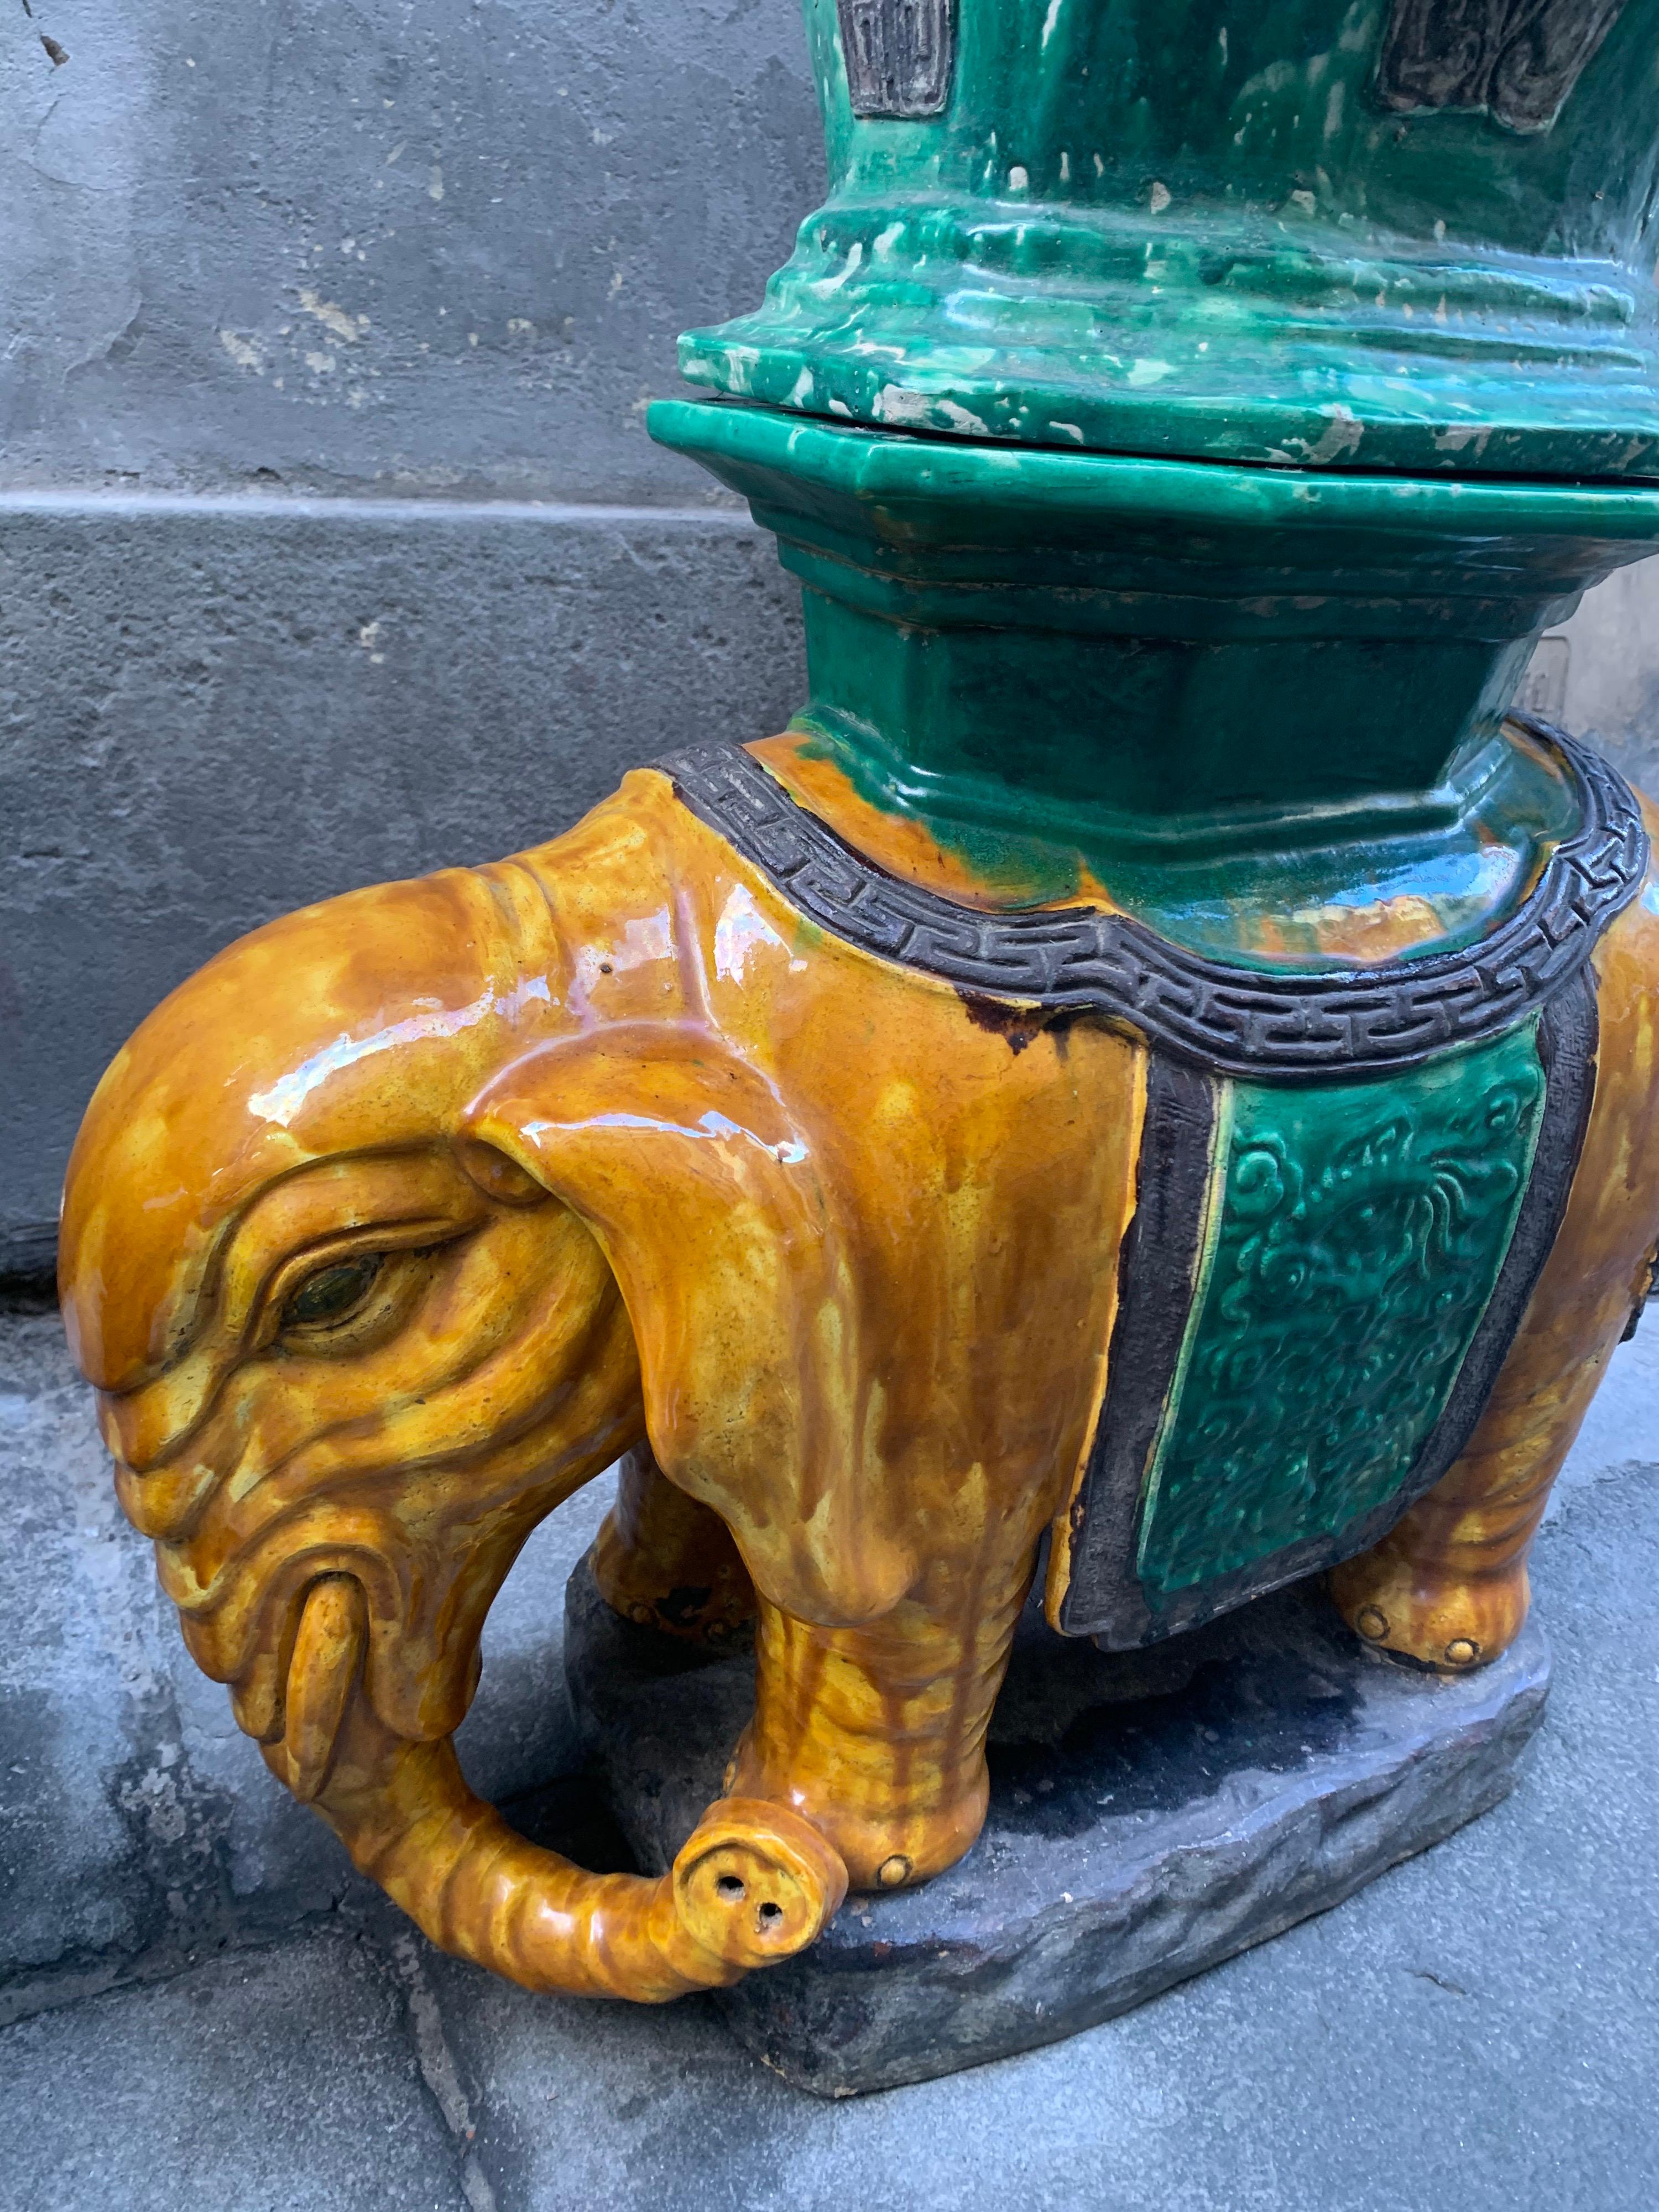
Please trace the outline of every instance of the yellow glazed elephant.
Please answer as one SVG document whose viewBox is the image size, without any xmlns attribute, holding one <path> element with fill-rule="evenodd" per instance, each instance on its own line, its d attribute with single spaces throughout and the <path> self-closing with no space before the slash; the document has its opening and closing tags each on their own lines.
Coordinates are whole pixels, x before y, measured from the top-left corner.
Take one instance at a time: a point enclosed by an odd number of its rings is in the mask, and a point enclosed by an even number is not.
<svg viewBox="0 0 1659 2212">
<path fill-rule="evenodd" d="M 76 1358 L 98 1389 L 124 1510 L 153 1540 L 189 1645 L 270 1765 L 435 1941 L 531 1986 L 662 2000 L 798 1951 L 854 1889 L 922 1881 L 963 1855 L 985 1814 L 984 1734 L 1046 1531 L 1054 1625 L 1127 1645 L 1175 1632 L 1278 1582 L 1334 1565 L 1344 1613 L 1373 1642 L 1452 1669 L 1494 1656 L 1525 1616 L 1525 1547 L 1606 1357 L 1642 1293 L 1659 1223 L 1659 892 L 1628 795 L 1589 806 L 1608 890 L 1546 989 L 1435 1056 L 1393 1046 L 1293 1082 L 1272 1023 L 1201 1050 L 1182 1035 L 1176 992 L 1121 981 L 1147 949 L 1105 900 L 1005 915 L 922 836 L 884 828 L 781 741 L 640 771 L 569 835 L 511 860 L 357 892 L 260 929 L 212 961 L 148 1019 L 106 1075 L 77 1142 L 65 1197 L 62 1287 Z M 525 1537 L 560 1500 L 626 1453 L 624 1486 L 595 1555 L 600 1588 L 618 1608 L 677 1633 L 721 1634 L 756 1611 L 757 1706 L 715 1803 L 663 1879 L 591 1875 L 517 1838 L 467 1790 L 449 1741 L 476 1687 L 480 1626 Z M 1285 1376 L 1272 1470 L 1250 1457 L 1261 1358 L 1224 1332 L 1337 1309 L 1404 1316 L 1398 1348 L 1309 1382 L 1355 1411 L 1341 1435 L 1323 1413 L 1293 1454 Z M 1368 1277 L 1314 1281 L 1297 1240 L 1322 1202 L 1356 1223 L 1395 1222 Z M 1307 1038 L 1324 1019 L 1299 970 L 1286 987 Z M 1521 735 L 1565 780 L 1589 771 Z"/>
</svg>

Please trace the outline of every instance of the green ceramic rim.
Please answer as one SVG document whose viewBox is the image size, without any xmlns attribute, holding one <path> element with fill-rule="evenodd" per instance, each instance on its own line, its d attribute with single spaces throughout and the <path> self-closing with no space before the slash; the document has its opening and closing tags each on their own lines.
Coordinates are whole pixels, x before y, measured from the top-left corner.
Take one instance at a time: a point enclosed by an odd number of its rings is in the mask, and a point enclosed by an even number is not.
<svg viewBox="0 0 1659 2212">
<path fill-rule="evenodd" d="M 793 480 L 805 495 L 817 490 L 878 508 L 884 499 L 926 501 L 950 510 L 951 542 L 988 544 L 1000 541 L 1013 514 L 1023 509 L 1050 519 L 1187 521 L 1201 527 L 1366 529 L 1480 538 L 1554 537 L 1625 543 L 1659 538 L 1659 485 L 1364 474 L 984 443 L 827 422 L 732 401 L 665 399 L 653 403 L 647 422 L 657 441 L 717 466 L 722 461 L 765 469 Z M 875 515 L 879 535 L 902 539 L 915 535 L 896 517 Z"/>
</svg>

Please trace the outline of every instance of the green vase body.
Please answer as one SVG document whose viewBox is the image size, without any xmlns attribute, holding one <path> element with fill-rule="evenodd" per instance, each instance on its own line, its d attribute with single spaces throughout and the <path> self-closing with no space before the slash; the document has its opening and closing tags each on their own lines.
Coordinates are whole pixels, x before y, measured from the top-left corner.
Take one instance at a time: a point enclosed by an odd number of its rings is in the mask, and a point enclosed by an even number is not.
<svg viewBox="0 0 1659 2212">
<path fill-rule="evenodd" d="M 1659 474 L 1653 210 L 1659 106 L 1659 6 L 1655 0 L 808 0 L 807 20 L 826 120 L 832 189 L 756 313 L 683 341 L 684 373 L 714 391 L 794 410 L 953 434 L 1135 453 L 1431 472 L 1617 476 Z M 889 63 L 915 18 L 933 19 L 943 62 L 915 114 L 916 87 L 848 64 L 841 24 L 886 26 Z"/>
<path fill-rule="evenodd" d="M 832 189 L 756 313 L 682 340 L 684 371 L 726 404 L 659 405 L 651 426 L 748 497 L 805 586 L 811 694 L 800 720 L 878 805 L 915 813 L 1013 895 L 1062 896 L 1081 871 L 1146 916 L 1249 951 L 1255 909 L 1355 896 L 1368 880 L 1444 906 L 1449 928 L 1478 931 L 1559 833 L 1561 801 L 1497 735 L 1534 641 L 1590 583 L 1652 547 L 1658 527 L 1659 316 L 1650 216 L 1659 171 L 1659 0 L 1472 0 L 1454 9 L 1398 0 L 805 0 L 826 127 Z M 1498 841 L 1512 866 L 1477 865 Z"/>
</svg>

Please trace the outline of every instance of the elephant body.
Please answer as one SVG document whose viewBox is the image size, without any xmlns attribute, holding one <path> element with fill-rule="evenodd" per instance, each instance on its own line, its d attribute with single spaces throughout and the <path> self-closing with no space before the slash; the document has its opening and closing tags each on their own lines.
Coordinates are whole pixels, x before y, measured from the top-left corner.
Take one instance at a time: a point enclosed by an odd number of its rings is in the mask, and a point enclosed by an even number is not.
<svg viewBox="0 0 1659 2212">
<path fill-rule="evenodd" d="M 1525 1616 L 1525 1546 L 1607 1356 L 1645 1290 L 1659 1219 L 1659 890 L 1637 803 L 1606 771 L 1547 738 L 1583 800 L 1581 829 L 1480 945 L 1413 961 L 1224 969 L 1094 902 L 1006 913 L 862 854 L 749 754 L 723 747 L 639 772 L 568 836 L 500 865 L 356 893 L 274 924 L 217 957 L 150 1018 L 104 1079 L 71 1163 L 64 1237 L 65 1304 L 78 1357 L 100 1390 L 124 1507 L 157 1547 L 190 1645 L 268 1757 L 437 1939 L 532 1984 L 655 1997 L 728 1978 L 810 1942 L 844 1889 L 921 1881 L 961 1856 L 984 1816 L 984 1732 L 1046 1533 L 1050 1620 L 1112 1644 L 1143 1644 L 1323 1566 L 1358 1633 L 1424 1662 L 1456 1668 L 1496 1656 Z M 530 1528 L 575 1486 L 630 1449 L 630 1472 L 597 1559 L 611 1602 L 678 1633 L 729 1630 L 755 1599 L 758 1703 L 717 1804 L 663 1882 L 589 1876 L 519 1841 L 466 1790 L 447 1742 L 472 1693 L 483 1616 Z"/>
</svg>

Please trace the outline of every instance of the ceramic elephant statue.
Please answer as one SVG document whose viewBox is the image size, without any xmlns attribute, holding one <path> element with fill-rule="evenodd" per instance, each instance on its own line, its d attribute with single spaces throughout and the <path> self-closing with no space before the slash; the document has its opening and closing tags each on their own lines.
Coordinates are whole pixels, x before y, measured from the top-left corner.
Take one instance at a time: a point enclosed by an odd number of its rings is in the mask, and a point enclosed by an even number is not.
<svg viewBox="0 0 1659 2212">
<path fill-rule="evenodd" d="M 1613 773 L 1559 736 L 1510 724 L 1508 738 L 1576 796 L 1577 823 L 1478 944 L 1345 969 L 1226 963 L 1163 939 L 1098 899 L 1004 911 L 969 895 L 921 838 L 870 851 L 869 823 L 785 744 L 691 750 L 636 773 L 568 835 L 506 861 L 356 892 L 272 923 L 216 957 L 145 1022 L 106 1075 L 78 1138 L 65 1195 L 62 1286 L 76 1356 L 97 1389 L 124 1509 L 155 1547 L 186 1640 L 272 1768 L 437 1942 L 530 1985 L 661 2000 L 798 1951 L 854 1889 L 921 1882 L 961 1857 L 984 1816 L 986 1726 L 1044 1545 L 1050 1622 L 1121 1648 L 1176 1633 L 1281 1583 L 1331 1568 L 1334 1598 L 1362 1638 L 1425 1664 L 1467 1669 L 1502 1650 L 1525 1616 L 1527 1544 L 1603 1364 L 1647 1287 L 1659 1220 L 1659 901 L 1648 816 Z M 526 1535 L 564 1497 L 629 1455 L 595 1569 L 611 1604 L 672 1634 L 722 1636 L 755 1613 L 757 1703 L 716 1802 L 664 1878 L 592 1875 L 519 1838 L 467 1789 L 449 1741 L 476 1687 L 481 1623 Z"/>
</svg>

